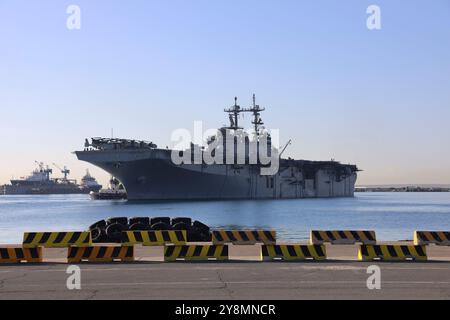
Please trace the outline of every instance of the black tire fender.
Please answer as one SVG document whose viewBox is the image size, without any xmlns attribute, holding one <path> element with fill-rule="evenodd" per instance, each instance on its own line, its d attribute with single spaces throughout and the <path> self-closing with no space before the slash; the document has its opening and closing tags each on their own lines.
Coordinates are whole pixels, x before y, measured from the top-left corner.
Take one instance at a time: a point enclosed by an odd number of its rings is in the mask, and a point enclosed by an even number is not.
<svg viewBox="0 0 450 320">
<path fill-rule="evenodd" d="M 166 223 L 164 224 L 170 225 L 170 217 L 155 217 L 150 219 L 150 225 L 153 225 L 159 222 Z"/>
<path fill-rule="evenodd" d="M 95 242 L 99 242 L 101 239 L 104 232 L 103 230 L 98 227 L 96 227 L 90 230 L 91 234 L 92 241 Z"/>
<path fill-rule="evenodd" d="M 101 220 L 99 221 L 98 221 L 93 224 L 89 227 L 89 230 L 92 230 L 96 228 L 102 228 L 106 227 L 107 223 L 105 220 Z"/>
<path fill-rule="evenodd" d="M 201 222 L 196 220 L 196 221 L 193 222 L 193 227 L 194 227 L 203 232 L 204 233 L 208 233 L 210 232 L 210 228 L 205 224 L 204 224 Z"/>
<path fill-rule="evenodd" d="M 158 222 L 156 223 L 151 226 L 151 230 L 172 230 L 172 228 L 169 224 L 162 222 Z"/>
<path fill-rule="evenodd" d="M 114 223 L 107 226 L 106 230 L 107 240 L 111 242 L 121 242 L 122 238 L 122 231 L 123 231 L 127 230 L 126 226 L 123 225 L 118 223 Z"/>
<path fill-rule="evenodd" d="M 172 227 L 173 230 L 190 230 L 190 223 L 188 226 L 186 223 L 182 222 L 179 222 L 175 224 Z"/>
<path fill-rule="evenodd" d="M 129 230 L 138 231 L 145 231 L 150 229 L 150 226 L 147 224 L 145 224 L 138 222 L 133 224 L 129 227 Z"/>
<path fill-rule="evenodd" d="M 150 224 L 150 218 L 148 217 L 133 217 L 129 219 L 129 224 L 130 226 L 136 224 L 136 223 L 140 223 L 149 226 Z"/>
<path fill-rule="evenodd" d="M 192 224 L 192 219 L 188 217 L 175 217 L 177 218 L 172 218 L 171 222 L 172 226 L 173 226 L 179 223 L 183 223 L 189 226 Z"/>
<path fill-rule="evenodd" d="M 117 223 L 119 224 L 126 225 L 128 224 L 128 218 L 126 217 L 111 217 L 106 220 L 107 224 L 110 225 Z"/>
</svg>

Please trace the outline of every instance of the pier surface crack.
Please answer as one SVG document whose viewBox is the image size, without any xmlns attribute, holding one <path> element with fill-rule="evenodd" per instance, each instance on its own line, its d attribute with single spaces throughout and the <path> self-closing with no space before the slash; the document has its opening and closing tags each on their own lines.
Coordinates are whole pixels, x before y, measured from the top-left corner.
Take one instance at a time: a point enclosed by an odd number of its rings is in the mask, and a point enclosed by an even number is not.
<svg viewBox="0 0 450 320">
<path fill-rule="evenodd" d="M 224 281 L 221 274 L 219 270 L 216 270 L 216 273 L 219 280 L 222 284 L 223 286 L 220 288 L 226 290 L 230 298 L 232 299 L 234 298 L 233 293 L 234 293 L 233 290 L 230 289 L 226 281 Z"/>
</svg>

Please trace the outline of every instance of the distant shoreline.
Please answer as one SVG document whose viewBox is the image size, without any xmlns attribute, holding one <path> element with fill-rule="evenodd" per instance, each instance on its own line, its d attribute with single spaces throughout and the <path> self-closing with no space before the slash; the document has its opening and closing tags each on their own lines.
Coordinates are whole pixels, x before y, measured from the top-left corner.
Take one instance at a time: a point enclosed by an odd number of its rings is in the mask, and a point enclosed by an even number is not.
<svg viewBox="0 0 450 320">
<path fill-rule="evenodd" d="M 418 186 L 410 185 L 394 186 L 355 186 L 355 192 L 450 192 L 450 186 L 443 185 L 439 186 L 434 185 L 422 185 Z"/>
</svg>

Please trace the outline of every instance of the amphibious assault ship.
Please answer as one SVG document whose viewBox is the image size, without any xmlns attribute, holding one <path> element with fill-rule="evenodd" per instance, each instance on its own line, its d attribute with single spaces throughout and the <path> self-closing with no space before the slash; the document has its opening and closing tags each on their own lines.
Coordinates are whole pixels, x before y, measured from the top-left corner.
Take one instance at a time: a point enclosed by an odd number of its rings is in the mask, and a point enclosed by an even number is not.
<svg viewBox="0 0 450 320">
<path fill-rule="evenodd" d="M 0 194 L 9 195 L 49 194 L 87 194 L 92 191 L 96 191 L 100 190 L 102 186 L 98 184 L 95 178 L 90 175 L 88 171 L 82 179 L 81 184 L 78 184 L 76 180 L 68 178 L 70 171 L 67 167 L 61 168 L 55 164 L 54 165 L 63 172 L 64 177 L 60 178 L 51 178 L 51 174 L 53 173 L 53 169 L 41 162 L 36 162 L 38 166 L 29 176 L 18 179 L 12 179 L 9 185 L 0 186 Z"/>
<path fill-rule="evenodd" d="M 219 128 L 216 136 L 211 136 L 207 142 L 207 146 L 199 146 L 191 143 L 191 147 L 182 151 L 160 148 L 152 142 L 111 138 L 92 138 L 90 143 L 86 138 L 84 151 L 75 151 L 77 158 L 100 167 L 119 180 L 126 190 L 128 200 L 196 200 L 229 199 L 274 199 L 332 197 L 353 197 L 358 168 L 356 166 L 344 164 L 334 161 L 315 161 L 287 159 L 281 157 L 285 148 L 277 155 L 279 162 L 279 170 L 271 175 L 262 175 L 260 170 L 268 165 L 261 162 L 259 155 L 256 162 L 249 162 L 249 137 L 245 137 L 245 162 L 236 161 L 236 154 L 233 163 L 226 161 L 222 163 L 207 164 L 204 160 L 197 162 L 187 161 L 177 164 L 173 161 L 172 152 L 181 155 L 188 153 L 194 161 L 196 151 L 200 150 L 202 154 L 207 153 L 215 142 L 225 159 L 225 155 L 230 148 L 236 150 L 236 139 L 232 139 L 232 146 L 227 139 L 218 140 L 217 137 L 232 134 L 241 135 L 242 129 L 238 123 L 241 112 L 251 112 L 253 119 L 252 138 L 260 151 L 261 143 L 267 143 L 268 154 L 278 152 L 271 144 L 271 135 L 266 133 L 266 140 L 262 139 L 264 128 L 260 115 L 265 109 L 256 104 L 253 96 L 253 105 L 249 108 L 240 108 L 236 98 L 233 106 L 224 110 L 229 116 L 230 125 Z"/>
</svg>

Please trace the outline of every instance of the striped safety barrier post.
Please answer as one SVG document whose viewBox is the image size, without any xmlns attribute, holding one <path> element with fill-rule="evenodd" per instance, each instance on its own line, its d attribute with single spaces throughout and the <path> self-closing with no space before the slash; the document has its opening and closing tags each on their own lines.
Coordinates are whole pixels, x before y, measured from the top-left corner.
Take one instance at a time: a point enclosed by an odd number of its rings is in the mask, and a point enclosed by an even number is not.
<svg viewBox="0 0 450 320">
<path fill-rule="evenodd" d="M 312 230 L 310 233 L 310 244 L 322 244 L 327 242 L 333 244 L 353 244 L 357 243 L 370 244 L 376 244 L 376 238 L 375 231 L 348 230 L 339 230 L 341 231 L 333 230 L 326 231 L 318 230 Z"/>
<path fill-rule="evenodd" d="M 280 260 L 287 260 L 291 261 L 300 260 L 326 260 L 326 250 L 324 245 L 302 245 L 294 244 L 290 245 L 286 244 L 287 245 L 261 245 L 261 256 L 263 261 Z"/>
<path fill-rule="evenodd" d="M 84 231 L 80 232 L 28 232 L 24 233 L 23 242 L 23 248 L 32 248 L 40 246 L 48 248 L 60 248 L 72 246 L 80 246 L 78 247 L 92 246 L 92 242 L 91 233 L 88 231 Z"/>
<path fill-rule="evenodd" d="M 134 261 L 134 246 L 91 246 L 89 247 L 69 247 L 67 257 L 68 263 L 78 263 L 83 261 L 92 262 L 111 262 L 115 261 L 128 262 Z"/>
<path fill-rule="evenodd" d="M 358 260 L 363 261 L 381 260 L 388 261 L 417 260 L 422 261 L 427 261 L 426 246 L 414 245 L 360 245 L 358 252 Z"/>
<path fill-rule="evenodd" d="M 212 240 L 213 244 L 224 244 L 229 243 L 243 245 L 250 245 L 258 243 L 269 244 L 276 244 L 276 231 L 262 230 L 216 230 L 212 232 Z"/>
<path fill-rule="evenodd" d="M 414 234 L 414 244 L 417 245 L 426 245 L 433 244 L 445 246 L 450 246 L 450 232 L 448 231 L 415 231 Z"/>
<path fill-rule="evenodd" d="M 187 234 L 186 230 L 158 230 L 154 231 L 122 231 L 122 244 L 127 246 L 131 245 L 140 244 L 144 246 L 161 246 L 167 244 L 182 245 L 187 242 Z"/>
<path fill-rule="evenodd" d="M 0 249 L 0 263 L 18 263 L 22 262 L 35 263 L 39 263 L 43 261 L 42 247 L 31 248 L 13 247 L 4 247 Z"/>
<path fill-rule="evenodd" d="M 188 261 L 206 261 L 210 260 L 223 261 L 229 259 L 228 250 L 228 246 L 224 245 L 211 245 L 206 245 L 168 245 L 164 247 L 164 260 L 167 261 L 185 260 Z"/>
</svg>

